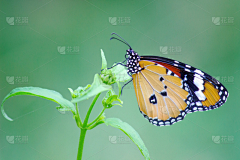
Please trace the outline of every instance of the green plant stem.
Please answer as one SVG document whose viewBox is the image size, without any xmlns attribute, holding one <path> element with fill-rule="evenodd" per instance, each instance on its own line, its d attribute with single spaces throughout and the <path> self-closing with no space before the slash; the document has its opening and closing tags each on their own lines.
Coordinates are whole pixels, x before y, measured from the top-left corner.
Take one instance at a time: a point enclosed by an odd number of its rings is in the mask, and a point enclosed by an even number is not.
<svg viewBox="0 0 240 160">
<path fill-rule="evenodd" d="M 77 102 L 76 104 L 76 108 L 77 120 L 76 120 L 78 127 L 82 128 L 80 127 L 82 127 L 82 123 L 79 112 Z"/>
<path fill-rule="evenodd" d="M 96 119 L 87 125 L 87 127 L 88 127 L 95 123 L 101 116 L 105 110 L 105 108 L 103 108 L 103 109 Z"/>
<path fill-rule="evenodd" d="M 95 105 L 96 102 L 101 93 L 100 93 L 96 95 L 91 105 L 92 106 L 90 106 L 84 121 L 83 124 L 83 128 L 86 128 L 87 126 L 88 120 L 89 118 L 94 105 Z"/>
<path fill-rule="evenodd" d="M 85 137 L 87 130 L 86 126 L 87 127 L 88 120 L 94 105 L 95 105 L 96 102 L 101 93 L 100 93 L 98 94 L 97 94 L 92 102 L 92 103 L 89 108 L 86 116 L 84 121 L 82 125 L 82 128 L 80 128 L 81 132 L 80 135 L 79 144 L 78 151 L 77 160 L 82 160 L 83 149 Z"/>
<path fill-rule="evenodd" d="M 84 142 L 87 129 L 81 129 L 80 137 L 78 151 L 77 160 L 81 160 L 82 159 L 83 149 Z"/>
<path fill-rule="evenodd" d="M 88 127 L 88 130 L 90 130 L 94 128 L 100 124 L 104 123 L 104 121 L 99 121 L 101 122 L 97 122 L 91 126 Z"/>
</svg>

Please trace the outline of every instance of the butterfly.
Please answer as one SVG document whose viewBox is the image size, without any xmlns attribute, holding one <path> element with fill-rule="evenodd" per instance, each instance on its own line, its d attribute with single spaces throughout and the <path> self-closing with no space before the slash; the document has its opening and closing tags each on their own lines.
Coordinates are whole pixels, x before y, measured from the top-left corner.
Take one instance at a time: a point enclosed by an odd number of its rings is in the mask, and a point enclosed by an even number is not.
<svg viewBox="0 0 240 160">
<path fill-rule="evenodd" d="M 158 126 L 164 126 L 171 125 L 184 119 L 186 114 L 198 111 L 206 111 L 218 108 L 225 103 L 229 94 L 227 90 L 218 80 L 206 73 L 198 69 L 184 63 L 174 60 L 162 57 L 154 56 L 139 56 L 123 38 L 115 33 L 112 33 L 120 38 L 113 37 L 110 39 L 116 39 L 124 43 L 129 46 L 129 48 L 126 53 L 124 61 L 115 65 L 124 65 L 127 69 L 128 74 L 133 79 L 126 83 L 122 88 L 132 81 L 133 83 L 137 100 L 141 114 L 152 124 Z"/>
</svg>

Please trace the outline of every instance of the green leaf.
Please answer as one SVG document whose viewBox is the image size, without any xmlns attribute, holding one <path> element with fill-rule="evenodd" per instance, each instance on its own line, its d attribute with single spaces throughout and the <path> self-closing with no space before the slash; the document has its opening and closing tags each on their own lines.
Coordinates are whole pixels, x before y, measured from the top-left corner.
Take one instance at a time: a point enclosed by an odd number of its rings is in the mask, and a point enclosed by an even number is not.
<svg viewBox="0 0 240 160">
<path fill-rule="evenodd" d="M 106 95 L 102 101 L 103 107 L 107 109 L 111 108 L 111 107 L 116 105 L 117 104 L 111 104 L 116 101 L 117 101 L 121 103 L 122 104 L 124 103 L 120 100 L 118 95 L 115 95 L 114 91 L 113 90 L 109 90 Z M 117 105 L 121 106 L 120 104 Z"/>
<path fill-rule="evenodd" d="M 68 88 L 71 94 L 72 98 L 74 98 L 75 94 L 74 96 L 74 91 L 70 88 Z"/>
<path fill-rule="evenodd" d="M 121 65 L 118 65 L 116 66 L 111 69 L 112 73 L 116 76 L 116 81 L 123 82 L 129 81 L 133 78 L 127 74 L 127 70 L 126 67 L 125 67 Z"/>
<path fill-rule="evenodd" d="M 110 85 L 114 83 L 116 83 L 116 78 L 115 73 L 114 75 L 110 69 L 109 70 L 105 69 L 101 71 L 101 76 L 100 74 L 101 79 L 103 82 L 104 83 L 108 85 Z"/>
<path fill-rule="evenodd" d="M 150 160 L 150 156 L 148 150 L 145 145 L 140 136 L 128 123 L 124 122 L 117 118 L 108 118 L 104 120 L 104 122 L 107 126 L 109 125 L 113 127 L 117 128 L 121 130 L 135 143 L 138 147 L 140 151 L 145 158 L 146 160 Z"/>
<path fill-rule="evenodd" d="M 68 108 L 66 108 L 61 106 L 57 106 L 56 109 L 59 111 L 63 112 L 68 111 L 72 111 Z"/>
<path fill-rule="evenodd" d="M 84 92 L 89 88 L 92 86 L 89 84 L 84 87 L 80 87 L 82 86 L 78 87 L 74 92 L 71 88 L 68 88 L 71 94 L 72 98 L 76 98 L 81 96 L 86 93 Z"/>
<path fill-rule="evenodd" d="M 123 102 L 119 99 L 118 95 L 113 95 L 109 97 L 106 102 L 107 104 L 111 104 L 115 101 L 117 101 L 121 103 L 122 105 Z"/>
<path fill-rule="evenodd" d="M 116 106 L 117 105 L 122 107 L 122 105 L 117 103 L 112 105 L 112 106 Z"/>
<path fill-rule="evenodd" d="M 128 81 L 132 79 L 127 73 L 127 71 L 126 67 L 125 67 L 121 65 L 116 65 L 115 67 L 115 64 L 113 65 L 114 67 L 110 69 L 107 69 L 107 63 L 106 59 L 104 55 L 104 52 L 101 50 L 102 63 L 101 78 L 104 83 L 109 85 L 117 82 L 124 82 Z"/>
<path fill-rule="evenodd" d="M 62 111 L 64 107 L 64 110 L 72 111 L 75 114 L 76 111 L 74 106 L 71 102 L 64 98 L 63 98 L 61 94 L 55 91 L 41 88 L 37 87 L 20 87 L 12 90 L 3 100 L 1 106 L 1 111 L 4 117 L 9 120 L 12 121 L 14 121 L 9 117 L 8 117 L 4 110 L 3 105 L 6 100 L 11 97 L 18 95 L 26 95 L 35 96 L 47 99 L 55 102 L 59 104 Z"/>
<path fill-rule="evenodd" d="M 107 67 L 107 63 L 103 50 L 101 48 L 101 52 L 102 62 L 102 68 L 100 69 L 106 69 Z"/>
<path fill-rule="evenodd" d="M 94 81 L 91 86 L 91 87 L 86 90 L 81 94 L 79 96 L 72 100 L 73 103 L 76 103 L 82 101 L 98 94 L 98 93 L 112 89 L 113 88 L 109 85 L 104 84 L 100 78 L 101 77 L 97 74 L 95 74 Z"/>
<path fill-rule="evenodd" d="M 121 95 L 121 89 L 122 91 L 121 85 L 119 81 L 115 82 L 117 83 L 119 92 L 118 95 L 119 98 Z"/>
</svg>

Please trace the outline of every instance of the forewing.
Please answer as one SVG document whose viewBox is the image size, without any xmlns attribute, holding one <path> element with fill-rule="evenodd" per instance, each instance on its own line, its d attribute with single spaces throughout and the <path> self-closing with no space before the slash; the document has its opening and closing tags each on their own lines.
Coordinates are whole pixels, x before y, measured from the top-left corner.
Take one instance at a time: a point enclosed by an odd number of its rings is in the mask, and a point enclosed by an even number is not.
<svg viewBox="0 0 240 160">
<path fill-rule="evenodd" d="M 153 62 L 143 60 L 139 62 L 140 66 L 144 69 L 139 72 L 132 75 L 133 79 L 133 82 L 137 99 L 139 106 L 140 111 L 146 119 L 153 124 L 159 126 L 170 125 L 183 119 L 189 110 L 187 103 L 191 103 L 190 96 L 189 92 L 183 89 L 183 83 L 182 79 L 175 74 L 170 73 L 168 69 L 160 65 Z"/>
</svg>

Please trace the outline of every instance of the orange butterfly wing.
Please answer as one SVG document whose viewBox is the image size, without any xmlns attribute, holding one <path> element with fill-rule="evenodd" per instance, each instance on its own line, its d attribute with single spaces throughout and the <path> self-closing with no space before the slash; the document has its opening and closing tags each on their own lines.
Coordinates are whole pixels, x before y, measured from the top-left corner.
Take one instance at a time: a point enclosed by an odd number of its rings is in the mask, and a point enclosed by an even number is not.
<svg viewBox="0 0 240 160">
<path fill-rule="evenodd" d="M 182 80 L 177 75 L 173 76 L 167 74 L 167 69 L 159 65 L 157 65 L 153 62 L 147 61 L 140 61 L 139 63 L 141 68 L 145 68 L 143 70 L 137 73 L 132 75 L 136 95 L 140 110 L 144 117 L 148 119 L 151 123 L 158 126 L 165 125 L 170 125 L 174 123 L 183 119 L 186 114 L 188 110 L 186 110 L 187 106 L 186 102 L 189 95 L 189 93 L 182 88 Z"/>
<path fill-rule="evenodd" d="M 211 110 L 217 108 L 223 104 L 226 100 L 228 93 L 225 87 L 219 82 L 207 74 L 186 64 L 187 68 L 187 69 L 177 65 L 172 65 L 155 61 L 141 60 L 139 64 L 142 70 L 132 75 L 134 87 L 140 111 L 147 120 L 151 123 L 155 125 L 160 126 L 170 125 L 176 122 L 183 120 L 186 114 L 198 111 L 202 111 Z M 181 62 L 177 62 L 178 65 Z M 181 63 L 181 65 L 186 65 L 182 63 Z"/>
</svg>

